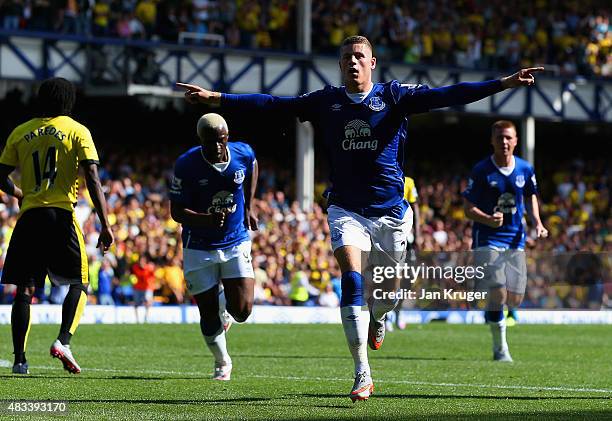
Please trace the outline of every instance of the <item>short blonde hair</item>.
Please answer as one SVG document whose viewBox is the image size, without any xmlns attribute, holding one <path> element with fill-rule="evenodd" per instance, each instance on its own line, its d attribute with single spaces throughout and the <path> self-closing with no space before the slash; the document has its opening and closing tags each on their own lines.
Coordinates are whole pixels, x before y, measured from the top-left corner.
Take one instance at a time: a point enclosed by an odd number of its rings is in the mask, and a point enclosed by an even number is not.
<svg viewBox="0 0 612 421">
<path fill-rule="evenodd" d="M 197 134 L 200 139 L 204 139 L 204 135 L 206 131 L 208 131 L 223 128 L 228 129 L 227 123 L 224 118 L 220 115 L 215 113 L 207 113 L 202 116 L 198 121 L 197 126 Z"/>
<path fill-rule="evenodd" d="M 372 52 L 372 56 L 374 53 L 373 48 L 369 40 L 364 36 L 358 35 L 353 35 L 355 36 L 350 36 L 344 39 L 340 47 L 341 48 L 347 45 L 360 44 L 366 45 L 370 50 Z"/>
</svg>

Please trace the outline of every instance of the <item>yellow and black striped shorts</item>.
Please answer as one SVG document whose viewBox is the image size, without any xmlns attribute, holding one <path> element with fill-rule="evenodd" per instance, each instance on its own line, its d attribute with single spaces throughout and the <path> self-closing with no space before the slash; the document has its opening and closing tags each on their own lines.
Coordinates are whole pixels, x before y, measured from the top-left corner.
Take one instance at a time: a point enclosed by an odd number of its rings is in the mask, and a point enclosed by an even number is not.
<svg viewBox="0 0 612 421">
<path fill-rule="evenodd" d="M 28 286 L 43 286 L 47 273 L 51 280 L 58 284 L 71 284 L 88 283 L 88 264 L 82 232 L 76 220 L 73 212 L 63 209 L 52 207 L 41 207 L 27 210 L 19 218 L 12 234 L 2 272 L 1 283 Z"/>
</svg>

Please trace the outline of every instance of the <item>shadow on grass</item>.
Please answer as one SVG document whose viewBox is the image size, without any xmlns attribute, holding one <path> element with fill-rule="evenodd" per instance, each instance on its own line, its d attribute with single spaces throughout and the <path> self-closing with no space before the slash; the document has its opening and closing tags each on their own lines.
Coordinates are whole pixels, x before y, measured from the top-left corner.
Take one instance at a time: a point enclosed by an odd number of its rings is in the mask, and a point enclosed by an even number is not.
<svg viewBox="0 0 612 421">
<path fill-rule="evenodd" d="M 162 377 L 156 376 L 144 376 L 122 375 L 92 376 L 87 374 L 81 375 L 59 374 L 55 375 L 43 374 L 15 375 L 11 374 L 0 374 L 0 379 L 60 379 L 91 380 L 126 380 L 149 381 L 162 381 L 185 380 L 212 380 L 212 376 L 187 376 L 183 377 L 175 376 L 166 376 Z"/>
<path fill-rule="evenodd" d="M 345 360 L 350 357 L 343 355 L 336 356 L 314 355 L 279 355 L 257 354 L 232 354 L 232 358 L 250 358 L 273 359 L 301 359 L 299 360 L 309 359 L 326 360 L 324 359 L 339 360 Z M 383 360 L 395 360 L 424 361 L 474 361 L 471 359 L 452 358 L 444 357 L 429 357 L 407 356 L 376 356 L 372 359 Z"/>
<path fill-rule="evenodd" d="M 229 404 L 234 403 L 238 404 L 251 403 L 271 400 L 273 398 L 253 397 L 241 397 L 237 398 L 223 398 L 206 400 L 208 399 L 194 399 L 190 400 L 180 399 L 123 399 L 76 399 L 67 401 L 70 403 L 97 403 L 120 404 L 137 404 L 160 405 L 190 405 L 213 404 Z"/>
<path fill-rule="evenodd" d="M 450 415 L 442 413 L 429 413 L 425 416 L 421 415 L 404 413 L 400 414 L 384 414 L 376 418 L 383 420 L 389 419 L 416 420 L 430 419 L 446 421 L 483 420 L 493 420 L 497 421 L 502 420 L 528 420 L 541 421 L 567 419 L 606 420 L 610 420 L 612 415 L 612 411 L 580 410 L 574 411 L 558 411 L 542 412 L 535 414 L 532 412 L 519 412 L 511 414 L 504 412 L 468 413 L 463 413 Z M 364 415 L 360 410 L 356 413 L 352 413 L 346 412 L 333 415 L 331 419 L 337 420 L 364 420 Z M 329 417 L 316 414 L 312 416 L 304 416 L 292 417 L 291 420 L 302 421 L 325 420 L 330 419 Z"/>
<path fill-rule="evenodd" d="M 270 398 L 258 397 L 223 398 L 207 399 L 178 400 L 168 399 L 164 400 L 128 399 L 70 399 L 68 403 L 75 404 L 81 403 L 88 404 L 127 404 L 164 405 L 205 405 L 210 404 L 215 405 L 242 406 L 246 404 L 254 404 L 261 403 L 266 406 L 285 407 L 304 407 L 317 408 L 344 409 L 353 407 L 352 403 L 340 404 L 320 404 L 309 402 L 299 401 L 305 395 L 291 395 L 293 396 L 271 397 Z M 338 395 L 344 398 L 348 400 L 347 395 Z M 295 400 L 291 403 L 282 401 Z"/>
<path fill-rule="evenodd" d="M 307 417 L 295 414 L 289 418 L 296 420 L 304 420 L 341 419 L 364 420 L 364 414 L 360 409 L 369 404 L 363 402 L 354 404 L 348 401 L 347 394 L 301 394 L 270 398 L 258 397 L 251 397 L 183 400 L 109 399 L 92 399 L 70 400 L 70 404 L 106 404 L 147 405 L 219 405 L 239 407 L 250 404 L 259 407 L 274 407 L 278 409 L 305 408 L 338 409 L 346 411 L 333 414 L 332 416 L 314 413 Z M 443 413 L 438 414 L 428 413 L 426 418 L 440 420 L 492 419 L 499 420 L 534 420 L 538 421 L 576 418 L 592 420 L 612 420 L 612 410 L 601 410 L 583 409 L 562 411 L 541 409 L 537 414 L 533 412 L 520 412 L 512 413 L 495 411 L 478 413 L 447 414 Z M 560 397 L 556 396 L 547 398 L 518 396 L 519 397 L 493 397 L 481 396 L 445 395 L 376 395 L 373 399 L 397 398 L 468 399 L 532 400 L 602 399 L 610 398 L 567 397 Z M 380 415 L 379 419 L 393 419 L 412 420 L 423 419 L 423 414 L 417 415 L 402 413 L 400 418 L 398 414 L 391 414 Z M 313 402 L 302 398 L 326 398 L 341 399 L 347 403 L 329 404 Z M 357 413 L 350 411 L 354 409 L 359 410 Z M 288 415 L 284 412 L 282 418 Z"/>
<path fill-rule="evenodd" d="M 469 395 L 455 395 L 427 394 L 375 394 L 372 398 L 377 400 L 382 399 L 458 399 L 491 400 L 514 400 L 535 401 L 558 400 L 603 400 L 608 401 L 612 398 L 608 396 L 515 396 Z M 311 394 L 307 393 L 305 394 L 295 395 L 296 397 L 317 398 L 347 398 L 347 394 L 329 394 L 323 393 Z"/>
</svg>

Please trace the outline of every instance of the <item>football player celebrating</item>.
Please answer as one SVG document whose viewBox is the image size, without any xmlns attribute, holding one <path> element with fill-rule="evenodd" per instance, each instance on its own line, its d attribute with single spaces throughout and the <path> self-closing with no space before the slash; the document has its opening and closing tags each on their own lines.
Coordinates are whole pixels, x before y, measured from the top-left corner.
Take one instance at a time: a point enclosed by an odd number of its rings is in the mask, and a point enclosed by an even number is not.
<svg viewBox="0 0 612 421">
<path fill-rule="evenodd" d="M 280 117 L 292 115 L 303 121 L 311 121 L 321 133 L 330 159 L 330 179 L 332 187 L 326 191 L 332 248 L 341 270 L 341 316 L 346 338 L 355 364 L 355 381 L 349 397 L 354 401 L 368 399 L 374 388 L 367 355 L 367 343 L 373 349 L 379 349 L 384 339 L 386 313 L 395 307 L 397 301 L 383 300 L 372 300 L 364 312 L 363 274 L 372 262 L 362 262 L 362 253 L 376 250 L 378 254 L 396 258 L 404 255 L 412 220 L 412 210 L 403 198 L 404 176 L 402 169 L 408 115 L 450 106 L 471 103 L 509 88 L 534 84 L 533 74 L 543 68 L 524 69 L 513 75 L 502 79 L 476 83 L 465 83 L 434 89 L 421 85 L 409 85 L 394 81 L 386 83 L 372 83 L 372 73 L 377 64 L 370 41 L 362 36 L 351 36 L 344 40 L 340 49 L 339 67 L 344 85 L 339 87 L 332 86 L 297 97 L 279 97 L 262 94 L 236 95 L 210 91 L 195 85 L 177 83 L 179 87 L 186 89 L 185 97 L 188 102 L 215 105 L 242 112 L 254 112 L 269 111 Z"/>
<path fill-rule="evenodd" d="M 171 211 L 173 219 L 182 224 L 183 268 L 188 290 L 194 297 L 199 308 L 201 332 L 215 360 L 213 378 L 217 380 L 231 380 L 232 362 L 227 350 L 225 332 L 227 328 L 222 321 L 223 306 L 237 322 L 244 322 L 251 313 L 254 296 L 254 273 L 251 261 L 251 244 L 248 229 L 257 230 L 257 218 L 251 210 L 258 174 L 258 166 L 253 150 L 249 145 L 239 142 L 228 142 L 228 127 L 226 121 L 218 114 L 210 113 L 202 116 L 197 123 L 197 133 L 201 145 L 192 148 L 178 158 L 175 165 L 173 178 L 170 189 Z M 219 290 L 221 284 L 223 288 L 223 295 Z M 224 296 L 225 303 L 219 301 Z"/>
<path fill-rule="evenodd" d="M 497 361 L 512 362 L 506 339 L 506 323 L 503 313 L 503 307 L 506 302 L 511 309 L 519 306 L 525 293 L 527 274 L 525 255 L 525 228 L 523 224 L 523 215 L 526 207 L 535 227 L 537 237 L 546 237 L 549 233 L 540 221 L 536 179 L 533 167 L 526 161 L 512 155 L 517 143 L 516 129 L 513 122 L 502 120 L 494 123 L 492 127 L 491 142 L 494 151 L 493 155 L 482 160 L 473 168 L 467 188 L 463 191 L 465 215 L 474 221 L 472 250 L 475 250 L 475 264 L 482 267 L 485 273 L 484 286 L 488 291 L 485 318 L 490 327 L 493 340 L 493 358 Z"/>
</svg>

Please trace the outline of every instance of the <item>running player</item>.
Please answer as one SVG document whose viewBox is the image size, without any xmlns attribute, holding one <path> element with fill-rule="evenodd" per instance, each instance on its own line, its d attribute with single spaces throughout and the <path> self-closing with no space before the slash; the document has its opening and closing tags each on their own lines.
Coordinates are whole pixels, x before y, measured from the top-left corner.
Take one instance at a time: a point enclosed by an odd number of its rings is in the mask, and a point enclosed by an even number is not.
<svg viewBox="0 0 612 421">
<path fill-rule="evenodd" d="M 329 205 L 328 216 L 332 246 L 342 274 L 341 318 L 349 347 L 355 366 L 355 380 L 349 396 L 353 401 L 368 399 L 374 388 L 367 356 L 366 342 L 373 349 L 379 349 L 384 339 L 386 313 L 395 307 L 396 301 L 374 300 L 369 303 L 369 312 L 361 312 L 364 305 L 363 271 L 370 264 L 362 261 L 362 253 L 374 250 L 395 260 L 404 255 L 412 222 L 412 210 L 403 198 L 404 176 L 402 169 L 404 148 L 407 131 L 407 116 L 435 109 L 474 102 L 509 88 L 531 85 L 536 81 L 532 74 L 544 68 L 523 69 L 511 76 L 485 82 L 465 83 L 434 89 L 421 85 L 405 84 L 395 81 L 384 83 L 372 83 L 372 72 L 377 64 L 370 41 L 362 36 L 350 36 L 341 43 L 339 65 L 344 86 L 339 87 L 327 86 L 323 89 L 296 97 L 279 97 L 262 94 L 236 95 L 210 91 L 195 85 L 177 83 L 179 87 L 186 89 L 185 97 L 188 102 L 221 106 L 242 112 L 272 112 L 281 117 L 285 115 L 297 116 L 301 121 L 311 121 L 321 133 L 329 155 L 331 188 L 326 192 Z"/>
<path fill-rule="evenodd" d="M 484 268 L 485 272 L 484 287 L 488 291 L 485 318 L 490 327 L 493 341 L 493 358 L 497 361 L 512 362 L 506 339 L 506 323 L 503 312 L 503 307 L 506 302 L 511 309 L 519 306 L 525 293 L 527 274 L 525 255 L 525 228 L 523 222 L 523 216 L 526 207 L 535 228 L 537 237 L 546 237 L 549 233 L 540 221 L 536 179 L 533 167 L 526 161 L 513 155 L 517 142 L 516 128 L 511 121 L 500 120 L 492 125 L 491 142 L 494 151 L 492 155 L 479 162 L 472 170 L 467 188 L 463 191 L 465 215 L 474 221 L 472 248 L 475 252 L 475 264 Z"/>
<path fill-rule="evenodd" d="M 219 114 L 209 113 L 199 119 L 197 129 L 200 145 L 192 148 L 177 159 L 170 191 L 172 217 L 183 226 L 182 237 L 184 260 L 183 267 L 187 288 L 196 300 L 200 313 L 200 327 L 206 343 L 215 358 L 213 378 L 217 380 L 231 380 L 232 362 L 227 350 L 225 329 L 222 318 L 224 306 L 236 322 L 244 322 L 251 313 L 254 297 L 254 274 L 251 258 L 251 244 L 248 229 L 257 230 L 257 218 L 251 210 L 258 174 L 258 166 L 253 150 L 249 145 L 239 142 L 228 142 L 229 133 L 226 121 Z M 220 295 L 220 284 L 224 291 Z"/>
</svg>

